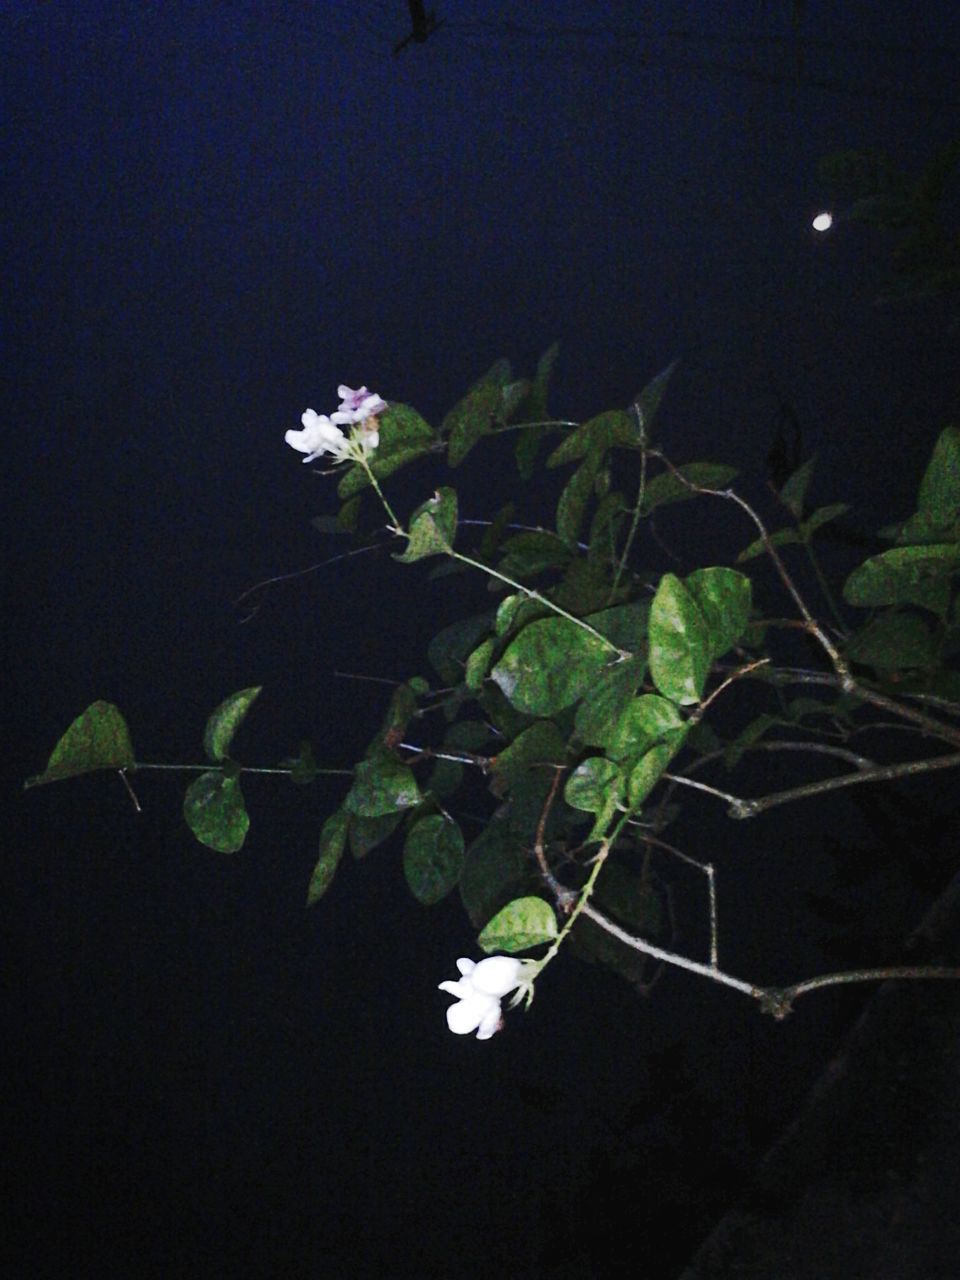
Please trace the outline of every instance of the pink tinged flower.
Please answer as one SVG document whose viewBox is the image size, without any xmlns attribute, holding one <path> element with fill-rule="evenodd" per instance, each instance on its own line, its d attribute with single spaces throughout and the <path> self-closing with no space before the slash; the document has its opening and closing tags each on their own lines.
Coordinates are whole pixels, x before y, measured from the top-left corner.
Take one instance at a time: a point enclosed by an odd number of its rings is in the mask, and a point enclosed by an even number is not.
<svg viewBox="0 0 960 1280">
<path fill-rule="evenodd" d="M 337 388 L 341 402 L 337 410 L 332 416 L 332 422 L 340 424 L 351 424 L 361 422 L 370 417 L 377 415 L 388 407 L 386 402 L 376 393 L 370 393 L 366 385 L 354 390 L 342 384 Z"/>
</svg>

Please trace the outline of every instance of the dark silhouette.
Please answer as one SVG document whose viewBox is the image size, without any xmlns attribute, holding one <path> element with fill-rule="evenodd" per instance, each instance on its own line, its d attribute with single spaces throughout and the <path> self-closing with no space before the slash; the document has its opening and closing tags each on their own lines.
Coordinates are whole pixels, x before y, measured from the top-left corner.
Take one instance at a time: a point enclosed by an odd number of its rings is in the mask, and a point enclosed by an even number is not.
<svg viewBox="0 0 960 1280">
<path fill-rule="evenodd" d="M 411 22 L 411 32 L 395 46 L 393 52 L 396 57 L 411 41 L 419 43 L 425 42 L 431 33 L 443 25 L 443 20 L 437 21 L 436 11 L 426 12 L 423 0 L 408 0 L 408 5 Z"/>
</svg>

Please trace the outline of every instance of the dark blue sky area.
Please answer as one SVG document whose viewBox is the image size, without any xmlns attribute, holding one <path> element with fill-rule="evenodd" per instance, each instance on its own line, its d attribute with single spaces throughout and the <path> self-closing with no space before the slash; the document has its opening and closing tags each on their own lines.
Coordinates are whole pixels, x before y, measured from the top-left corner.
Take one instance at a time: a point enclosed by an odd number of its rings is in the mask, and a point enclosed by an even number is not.
<svg viewBox="0 0 960 1280">
<path fill-rule="evenodd" d="M 341 381 L 414 405 L 434 423 L 498 355 L 526 374 L 554 339 L 561 343 L 552 408 L 571 419 L 623 404 L 677 356 L 681 362 L 662 411 L 660 434 L 674 460 L 734 461 L 762 494 L 764 459 L 785 404 L 802 427 L 804 452 L 822 451 L 816 501 L 852 500 L 866 524 L 906 514 L 935 434 L 957 409 L 956 330 L 943 301 L 877 308 L 890 245 L 850 223 L 819 239 L 809 221 L 827 198 L 816 163 L 832 150 L 881 148 L 912 173 L 957 133 L 957 22 L 954 4 L 436 3 L 441 28 L 393 57 L 409 23 L 405 3 L 56 3 L 2 5 L 0 85 L 6 189 L 5 290 L 8 776 L 18 857 L 10 864 L 27 979 L 19 1006 L 15 1134 L 36 1173 L 23 1213 L 60 1220 L 69 1248 L 122 1272 L 143 1240 L 156 1275 L 211 1275 L 210 1258 L 230 1258 L 232 1275 L 448 1276 L 577 1277 L 595 1274 L 564 1232 L 607 1177 L 633 1189 L 650 1242 L 670 1213 L 698 1201 L 697 1230 L 790 1112 L 823 1055 L 836 1001 L 775 1027 L 718 993 L 672 975 L 647 1003 L 606 973 L 572 962 L 530 1015 L 489 1046 L 449 1038 L 435 986 L 473 942 L 458 905 L 436 908 L 433 933 L 405 892 L 395 862 L 353 864 L 317 913 L 300 911 L 320 821 L 339 800 L 335 784 L 292 795 L 250 782 L 253 834 L 241 855 L 221 862 L 182 836 L 177 784 L 140 777 L 141 818 L 107 779 L 15 797 L 68 722 L 98 696 L 122 704 L 141 759 L 196 761 L 206 713 L 234 688 L 267 686 L 244 732 L 249 763 L 271 764 L 309 735 L 327 764 L 350 766 L 380 724 L 381 688 L 332 679 L 334 669 L 401 678 L 423 669 L 423 641 L 484 594 L 387 563 L 338 566 L 274 593 L 251 623 L 239 624 L 230 601 L 261 578 L 301 568 L 337 550 L 309 527 L 309 517 L 337 510 L 332 486 L 283 443 L 307 406 L 330 413 Z M 776 958 L 794 908 L 771 909 L 757 847 L 736 887 L 747 928 L 730 940 L 730 967 L 810 970 L 814 943 Z M 465 516 L 490 517 L 500 503 L 503 459 L 478 457 L 462 478 Z M 699 1122 L 714 1180 L 706 1190 L 675 1158 Z M 427 496 L 437 476 L 408 473 L 394 489 L 404 511 Z M 690 1081 L 687 1111 L 665 1106 L 670 1077 Z M 41 1064 L 30 1086 L 21 1083 L 29 1054 Z M 550 519 L 551 490 L 532 499 Z"/>
</svg>

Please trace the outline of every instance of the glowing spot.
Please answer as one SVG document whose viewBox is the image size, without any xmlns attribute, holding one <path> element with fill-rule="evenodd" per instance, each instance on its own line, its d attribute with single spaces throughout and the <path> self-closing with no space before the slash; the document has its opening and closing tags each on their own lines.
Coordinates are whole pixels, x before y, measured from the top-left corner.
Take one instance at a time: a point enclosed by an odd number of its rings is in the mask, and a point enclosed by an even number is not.
<svg viewBox="0 0 960 1280">
<path fill-rule="evenodd" d="M 825 232 L 831 228 L 833 221 L 833 217 L 831 213 L 827 211 L 822 211 L 815 216 L 812 221 L 812 228 L 819 233 Z"/>
</svg>

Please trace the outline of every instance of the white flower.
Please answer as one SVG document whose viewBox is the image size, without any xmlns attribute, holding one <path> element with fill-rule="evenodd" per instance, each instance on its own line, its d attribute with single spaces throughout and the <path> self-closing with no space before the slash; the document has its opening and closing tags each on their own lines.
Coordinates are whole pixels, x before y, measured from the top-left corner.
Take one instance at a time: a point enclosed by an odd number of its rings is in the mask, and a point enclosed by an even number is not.
<svg viewBox="0 0 960 1280">
<path fill-rule="evenodd" d="M 285 442 L 295 449 L 308 455 L 302 460 L 307 463 L 326 453 L 333 455 L 337 461 L 346 461 L 350 456 L 350 442 L 338 426 L 334 424 L 329 416 L 317 414 L 313 409 L 309 409 L 302 414 L 301 419 L 303 430 L 299 431 L 290 430 L 285 433 Z"/>
<path fill-rule="evenodd" d="M 529 971 L 537 967 L 535 962 L 507 956 L 490 956 L 477 963 L 467 958 L 459 958 L 456 963 L 461 976 L 458 981 L 443 981 L 438 988 L 456 996 L 458 1001 L 447 1009 L 446 1016 L 449 1029 L 459 1036 L 476 1031 L 478 1040 L 489 1039 L 502 1027 L 500 999 L 516 989 L 518 993 L 511 1002 L 511 1008 L 527 993 L 531 993 L 534 974 Z"/>
<path fill-rule="evenodd" d="M 379 425 L 376 413 L 388 407 L 379 396 L 368 393 L 365 387 L 355 392 L 341 385 L 340 394 L 349 393 L 338 411 L 330 416 L 318 414 L 312 409 L 305 411 L 301 419 L 303 431 L 286 431 L 285 440 L 290 446 L 308 455 L 302 460 L 306 463 L 328 453 L 339 463 L 366 458 L 379 444 Z M 347 437 L 339 424 L 352 425 L 354 429 Z"/>
</svg>

